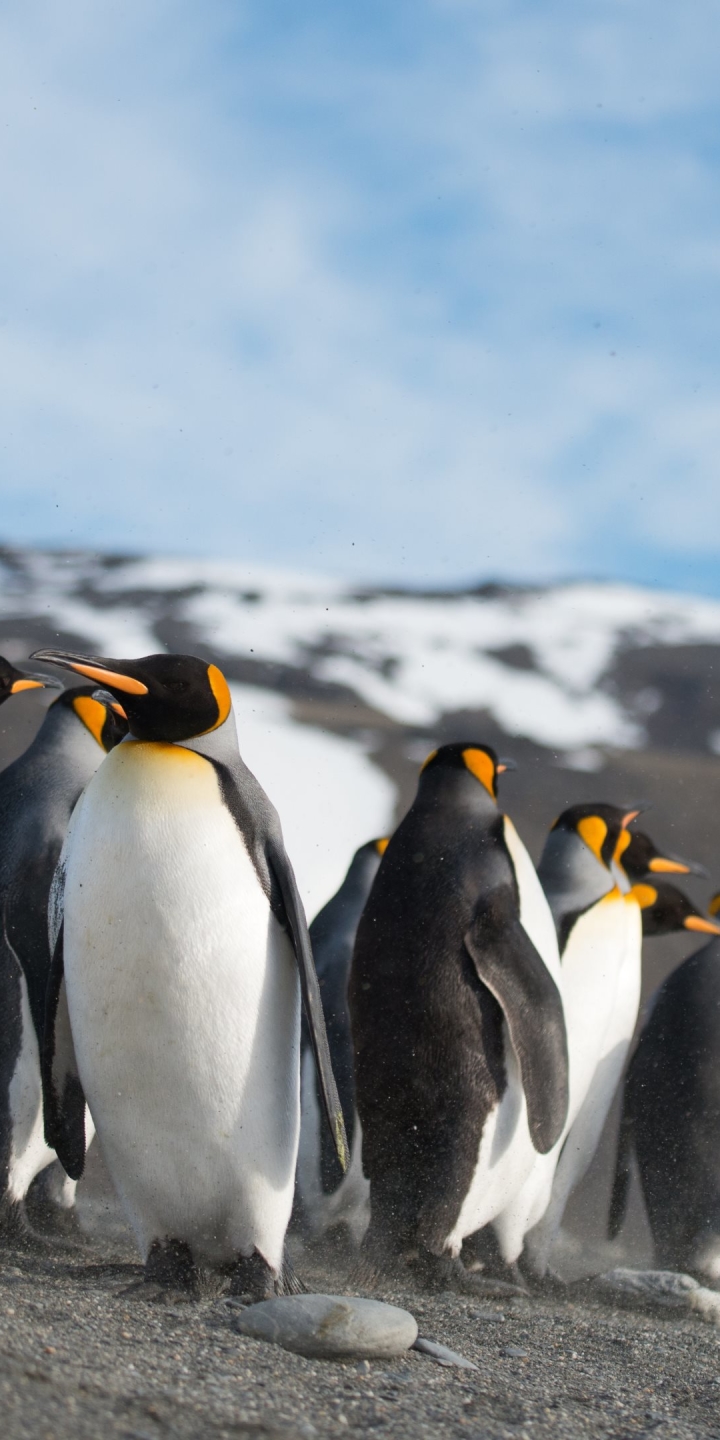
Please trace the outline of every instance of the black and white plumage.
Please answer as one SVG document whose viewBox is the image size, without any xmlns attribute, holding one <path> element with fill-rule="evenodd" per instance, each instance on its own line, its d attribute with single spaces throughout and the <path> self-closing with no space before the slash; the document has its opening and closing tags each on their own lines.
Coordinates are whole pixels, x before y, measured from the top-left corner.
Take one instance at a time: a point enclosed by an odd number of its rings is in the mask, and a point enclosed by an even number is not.
<svg viewBox="0 0 720 1440">
<path fill-rule="evenodd" d="M 552 1155 L 537 1163 L 526 1193 L 528 1219 L 526 1247 L 528 1261 L 534 1272 L 542 1277 L 547 1271 L 569 1196 L 585 1173 L 596 1150 L 620 1078 L 635 1027 L 640 1000 L 642 927 L 641 909 L 621 861 L 633 841 L 628 827 L 639 812 L 601 803 L 572 806 L 558 818 L 548 837 L 537 869 L 557 926 L 561 964 L 561 984 L 567 1029 L 570 1071 L 570 1099 L 565 1127 Z"/>
<path fill-rule="evenodd" d="M 234 1287 L 263 1294 L 283 1284 L 285 1237 L 292 1201 L 299 1126 L 299 1046 L 301 989 L 326 1111 L 341 1162 L 346 1154 L 342 1115 L 330 1066 L 320 1001 L 304 914 L 275 809 L 240 757 L 228 685 L 217 667 L 188 656 L 153 656 L 131 662 L 42 651 L 45 658 L 96 680 L 122 700 L 132 733 L 88 786 L 73 818 L 58 872 L 54 927 L 57 937 L 49 996 L 44 1067 L 47 1133 L 71 1174 L 79 1175 L 84 1159 L 83 1096 L 87 1096 L 112 1177 L 134 1230 L 149 1279 L 191 1278 L 202 1265 L 231 1269 Z"/>
<path fill-rule="evenodd" d="M 661 1268 L 693 1272 L 711 1284 L 720 1281 L 720 938 L 714 938 L 675 969 L 656 992 L 626 1076 L 616 1170 L 609 1219 L 609 1237 L 617 1237 L 626 1213 L 633 1152 L 636 1158 L 655 1249 L 655 1261 Z M 643 918 L 647 935 L 659 935 L 681 930 L 720 937 L 720 926 L 700 913 L 679 890 L 668 884 L 655 884 L 655 898 L 646 894 Z"/>
<path fill-rule="evenodd" d="M 327 1030 L 331 1059 L 342 1107 L 351 1160 L 345 1173 L 341 1170 L 327 1127 L 323 1126 L 315 1061 L 303 1026 L 301 1100 L 301 1128 L 297 1178 L 297 1222 L 308 1237 L 316 1240 L 332 1231 L 358 1245 L 363 1236 L 369 1217 L 369 1192 L 361 1161 L 361 1130 L 356 1113 L 353 1054 L 347 996 L 348 981 L 357 927 L 388 843 L 384 838 L 368 842 L 357 849 L 341 886 L 310 924 L 310 935 Z"/>
<path fill-rule="evenodd" d="M 4 1018 L 0 1033 L 0 1211 L 4 1228 L 19 1234 L 25 1229 L 24 1199 L 34 1178 L 56 1158 L 44 1140 L 39 1049 L 43 1033 L 45 997 L 51 961 L 47 925 L 47 910 L 51 883 L 73 808 L 86 784 L 108 752 L 127 733 L 126 721 L 107 703 L 93 697 L 93 687 L 84 686 L 64 692 L 50 707 L 30 748 L 0 774 L 0 1009 Z M 74 1201 L 75 1184 L 63 1177 L 56 1187 L 58 1205 L 67 1211 Z"/>
<path fill-rule="evenodd" d="M 510 820 L 496 809 L 496 776 L 502 768 L 490 747 L 458 744 L 444 746 L 426 760 L 412 808 L 391 839 L 358 928 L 349 991 L 356 1069 L 357 1105 L 363 1129 L 363 1167 L 371 1183 L 371 1219 L 364 1245 L 371 1262 L 383 1267 L 409 1263 L 430 1280 L 456 1265 L 463 1239 L 503 1212 L 531 1167 L 534 1154 L 552 1148 L 564 1124 L 567 1107 L 567 1055 L 554 925 L 532 864 Z M 503 1238 L 505 1259 L 514 1260 L 515 1235 L 509 1227 Z"/>
</svg>

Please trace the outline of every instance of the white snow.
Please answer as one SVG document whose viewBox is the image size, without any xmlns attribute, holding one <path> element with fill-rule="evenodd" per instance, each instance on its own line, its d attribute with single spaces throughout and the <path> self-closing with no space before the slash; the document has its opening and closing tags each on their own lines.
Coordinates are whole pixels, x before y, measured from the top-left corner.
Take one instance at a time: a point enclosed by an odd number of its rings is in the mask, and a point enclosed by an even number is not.
<svg viewBox="0 0 720 1440">
<path fill-rule="evenodd" d="M 255 687 L 231 685 L 242 756 L 267 793 L 280 814 L 286 847 L 294 868 L 309 920 L 340 886 L 355 849 L 368 840 L 387 834 L 394 818 L 395 789 L 390 780 L 367 758 L 359 744 L 293 721 L 290 706 L 282 697 Z"/>
<path fill-rule="evenodd" d="M 643 743 L 641 696 L 631 715 L 601 682 L 615 655 L 627 645 L 720 643 L 720 602 L 617 584 L 581 583 L 497 594 L 429 597 L 348 592 L 338 580 L 247 564 L 164 558 L 129 560 L 107 566 L 93 555 L 19 552 L 17 569 L 0 564 L 0 615 L 39 615 L 86 638 L 98 651 L 117 656 L 143 654 L 160 648 L 152 621 L 163 609 L 218 654 L 278 662 L 303 669 L 319 680 L 345 686 L 374 710 L 401 723 L 431 728 L 441 714 L 465 708 L 487 709 L 504 730 L 580 756 L 600 746 L 632 747 Z M 496 652 L 517 647 L 511 664 Z"/>
</svg>

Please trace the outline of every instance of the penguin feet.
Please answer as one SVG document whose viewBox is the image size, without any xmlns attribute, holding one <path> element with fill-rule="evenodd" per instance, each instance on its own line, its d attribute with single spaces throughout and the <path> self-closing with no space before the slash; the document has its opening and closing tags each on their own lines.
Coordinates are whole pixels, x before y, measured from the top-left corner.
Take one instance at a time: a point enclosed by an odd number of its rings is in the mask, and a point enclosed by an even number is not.
<svg viewBox="0 0 720 1440">
<path fill-rule="evenodd" d="M 64 1241 L 72 1245 L 86 1247 L 92 1244 L 91 1238 L 82 1230 L 74 1205 L 67 1208 L 58 1205 L 48 1198 L 42 1189 L 36 1189 L 37 1182 L 33 1182 L 25 1201 L 27 1215 L 33 1229 L 44 1237 Z"/>
<path fill-rule="evenodd" d="M 236 1299 L 245 1299 L 251 1304 L 285 1293 L 293 1293 L 292 1289 L 286 1291 L 283 1284 L 286 1266 L 290 1275 L 294 1276 L 290 1262 L 285 1260 L 280 1275 L 275 1272 L 256 1248 L 249 1256 L 239 1256 L 229 1269 L 230 1281 L 230 1296 Z"/>
<path fill-rule="evenodd" d="M 0 1247 L 19 1250 L 31 1255 L 36 1254 L 50 1255 L 55 1254 L 60 1250 L 69 1250 L 74 1248 L 67 1240 L 56 1237 L 52 1238 L 37 1232 L 28 1222 L 24 1200 L 12 1201 L 7 1196 L 0 1199 Z"/>
<path fill-rule="evenodd" d="M 200 1278 L 190 1248 L 186 1242 L 175 1239 L 168 1239 L 163 1242 L 156 1240 L 152 1243 L 146 1260 L 143 1279 L 124 1288 L 120 1293 L 126 1298 L 167 1304 L 186 1303 L 199 1298 Z"/>
<path fill-rule="evenodd" d="M 472 1272 L 467 1270 L 461 1259 L 445 1255 L 438 1256 L 428 1251 L 420 1251 L 413 1266 L 413 1273 L 428 1291 L 453 1290 L 460 1294 L 481 1297 L 508 1297 L 514 1295 L 527 1295 L 527 1288 L 516 1266 L 505 1266 L 506 1278 L 501 1278 L 481 1272 Z"/>
</svg>

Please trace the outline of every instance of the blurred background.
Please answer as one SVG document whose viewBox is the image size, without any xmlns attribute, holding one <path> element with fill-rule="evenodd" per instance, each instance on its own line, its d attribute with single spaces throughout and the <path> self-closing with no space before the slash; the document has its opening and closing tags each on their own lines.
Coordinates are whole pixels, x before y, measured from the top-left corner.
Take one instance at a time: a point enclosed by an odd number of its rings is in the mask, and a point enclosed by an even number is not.
<svg viewBox="0 0 720 1440">
<path fill-rule="evenodd" d="M 503 782 L 502 798 L 536 857 L 557 811 L 580 798 L 652 803 L 647 825 L 658 842 L 707 864 L 712 881 L 687 886 L 701 904 L 720 883 L 720 588 L 718 523 L 720 252 L 718 7 L 699 0 L 689 17 L 665 0 L 520 3 L 516 0 L 311 1 L 267 0 L 131 0 L 103 5 L 10 0 L 0 16 L 0 538 L 0 651 L 19 661 L 37 644 L 62 643 L 120 657 L 179 647 L 218 659 L 234 683 L 243 753 L 279 807 L 310 915 L 338 885 L 355 845 L 395 824 L 411 799 L 419 762 L 440 739 L 477 737 L 516 757 L 520 771 Z M 572 1213 L 578 1233 L 599 1234 L 604 1222 L 612 1131 Z M 1 711 L 0 763 L 19 753 L 40 721 L 42 701 L 29 694 Z M 688 941 L 647 944 L 646 994 L 690 947 Z M 647 1243 L 637 1206 L 633 1243 Z"/>
</svg>

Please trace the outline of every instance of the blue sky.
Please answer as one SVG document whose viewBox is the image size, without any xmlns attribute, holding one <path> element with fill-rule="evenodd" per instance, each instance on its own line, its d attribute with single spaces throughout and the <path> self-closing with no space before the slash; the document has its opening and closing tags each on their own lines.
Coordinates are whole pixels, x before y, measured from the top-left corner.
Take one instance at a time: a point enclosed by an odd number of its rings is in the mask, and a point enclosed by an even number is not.
<svg viewBox="0 0 720 1440">
<path fill-rule="evenodd" d="M 0 14 L 0 531 L 6 540 L 236 557 L 406 583 L 602 574 L 719 593 L 720 341 L 720 11 L 713 0 L 698 0 L 688 12 L 666 0 L 527 0 L 305 0 L 203 0 L 8 2 Z"/>
</svg>

